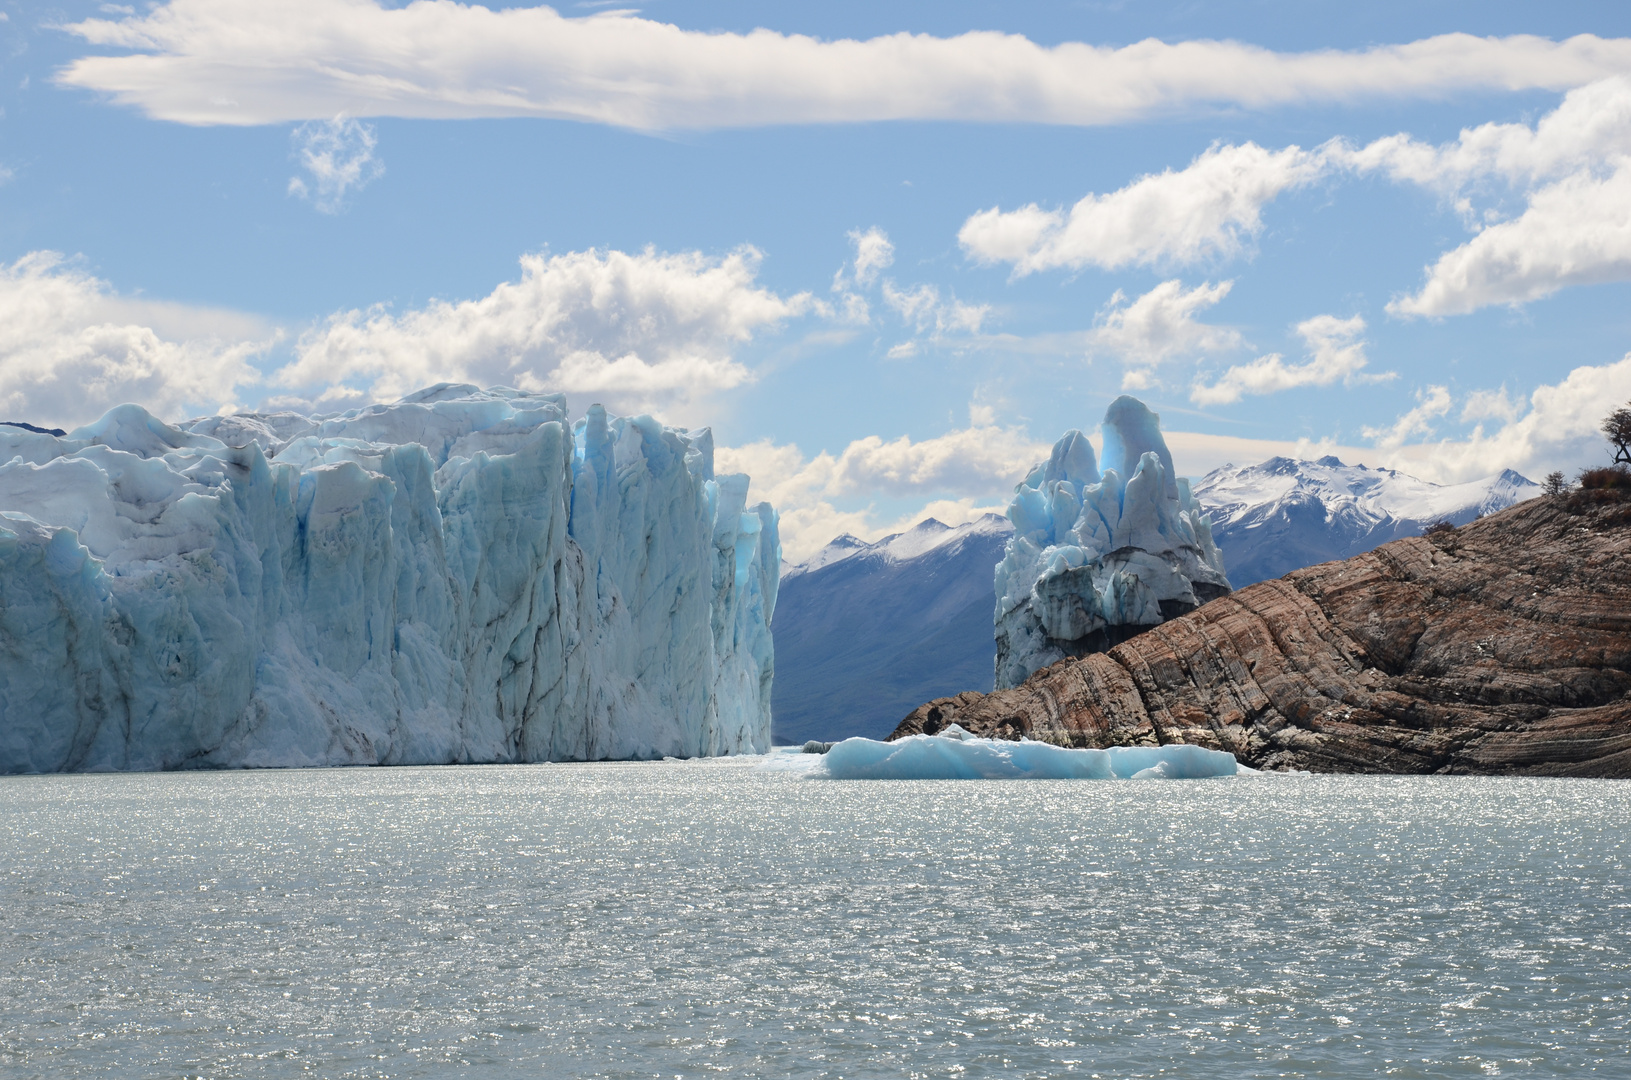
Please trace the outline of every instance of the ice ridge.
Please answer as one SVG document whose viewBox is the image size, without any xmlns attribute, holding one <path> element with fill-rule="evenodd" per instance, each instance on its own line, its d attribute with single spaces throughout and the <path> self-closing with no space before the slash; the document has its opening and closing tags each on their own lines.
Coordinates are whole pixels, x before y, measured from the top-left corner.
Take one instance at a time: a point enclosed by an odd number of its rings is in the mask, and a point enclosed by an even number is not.
<svg viewBox="0 0 1631 1080">
<path fill-rule="evenodd" d="M 648 417 L 613 417 L 597 404 L 571 425 L 563 396 L 442 383 L 390 404 L 313 417 L 290 413 L 213 417 L 172 426 L 129 404 L 66 436 L 0 426 L 0 772 L 210 767 L 501 762 L 714 755 L 769 750 L 773 654 L 770 630 L 781 556 L 774 509 L 747 503 L 748 476 L 714 475 L 711 433 L 667 428 Z"/>
<path fill-rule="evenodd" d="M 1062 659 L 1108 649 L 1122 640 L 1231 591 L 1207 516 L 1192 495 L 1187 480 L 1176 475 L 1155 414 L 1136 398 L 1121 396 L 1108 407 L 1102 426 L 1105 470 L 1100 473 L 1091 442 L 1081 431 L 1068 431 L 1054 447 L 1048 461 L 1036 466 L 1018 487 L 1006 513 L 1015 530 L 995 571 L 995 688 L 1016 687 L 1033 672 Z"/>
</svg>

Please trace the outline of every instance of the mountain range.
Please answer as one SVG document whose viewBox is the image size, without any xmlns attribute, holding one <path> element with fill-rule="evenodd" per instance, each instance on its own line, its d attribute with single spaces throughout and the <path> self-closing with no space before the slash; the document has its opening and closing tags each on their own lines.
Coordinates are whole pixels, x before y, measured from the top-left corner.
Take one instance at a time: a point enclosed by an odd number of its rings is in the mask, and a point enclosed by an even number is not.
<svg viewBox="0 0 1631 1080">
<path fill-rule="evenodd" d="M 1426 526 L 1441 521 L 1458 526 L 1540 494 L 1540 486 L 1511 470 L 1459 485 L 1436 485 L 1390 469 L 1348 466 L 1332 455 L 1311 462 L 1279 457 L 1248 467 L 1222 466 L 1194 484 L 1195 497 L 1211 515 L 1213 536 L 1222 551 L 1231 585 L 1237 589 L 1311 565 L 1351 557 L 1395 539 L 1420 534 Z"/>
<path fill-rule="evenodd" d="M 873 543 L 842 535 L 804 563 L 784 568 L 773 625 L 776 670 L 772 702 L 775 742 L 829 741 L 856 735 L 881 738 L 920 703 L 967 690 L 989 692 L 993 686 L 993 573 L 1013 528 L 1006 518 L 993 514 L 953 528 L 933 519 Z M 1435 485 L 1393 470 L 1350 466 L 1330 456 L 1312 462 L 1277 457 L 1253 466 L 1221 466 L 1192 485 L 1195 495 L 1212 516 L 1212 531 L 1235 589 L 1318 563 L 1352 557 L 1396 538 L 1418 535 L 1436 521 L 1463 524 L 1539 494 L 1539 486 L 1511 470 L 1460 485 Z"/>
</svg>

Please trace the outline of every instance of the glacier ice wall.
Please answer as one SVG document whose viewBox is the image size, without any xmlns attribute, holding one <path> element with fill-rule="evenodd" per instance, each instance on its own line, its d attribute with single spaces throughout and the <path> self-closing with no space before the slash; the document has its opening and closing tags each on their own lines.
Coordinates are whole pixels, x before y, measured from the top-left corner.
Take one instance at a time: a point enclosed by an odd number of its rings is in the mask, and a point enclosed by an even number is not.
<svg viewBox="0 0 1631 1080">
<path fill-rule="evenodd" d="M 129 404 L 64 437 L 0 427 L 0 770 L 6 772 L 204 767 L 500 762 L 714 755 L 768 750 L 773 659 L 770 629 L 781 563 L 776 516 L 769 504 L 747 505 L 747 476 L 714 476 L 711 433 L 668 429 L 648 417 L 614 418 L 597 405 L 572 425 L 562 396 L 442 384 L 389 404 L 309 419 L 293 413 L 216 417 L 172 427 Z"/>
<path fill-rule="evenodd" d="M 1123 640 L 1231 590 L 1209 524 L 1183 478 L 1176 476 L 1156 415 L 1135 398 L 1120 396 L 1109 406 L 1102 427 L 1105 470 L 1101 474 L 1088 436 L 1073 430 L 1058 440 L 1048 461 L 1037 466 L 1017 488 L 1007 513 L 1015 528 L 995 573 L 995 687 L 1001 689 L 1019 685 L 1032 673 L 1062 659 L 1108 649 Z"/>
</svg>

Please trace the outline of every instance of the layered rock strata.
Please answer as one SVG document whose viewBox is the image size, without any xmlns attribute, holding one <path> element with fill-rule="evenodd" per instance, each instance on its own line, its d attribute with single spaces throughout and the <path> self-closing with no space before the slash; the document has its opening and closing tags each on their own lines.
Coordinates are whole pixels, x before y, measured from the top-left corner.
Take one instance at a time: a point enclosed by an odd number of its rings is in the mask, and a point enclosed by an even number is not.
<svg viewBox="0 0 1631 1080">
<path fill-rule="evenodd" d="M 933 731 L 953 721 L 973 733 L 1095 747 L 1188 743 L 1229 751 L 1252 767 L 1326 772 L 1515 774 L 1631 777 L 1631 503 L 1606 492 L 1538 498 L 1462 527 L 1394 541 L 1352 559 L 1318 565 L 1242 589 L 1098 654 L 1057 662 L 1010 690 L 937 699 L 910 713 L 891 737 Z"/>
</svg>

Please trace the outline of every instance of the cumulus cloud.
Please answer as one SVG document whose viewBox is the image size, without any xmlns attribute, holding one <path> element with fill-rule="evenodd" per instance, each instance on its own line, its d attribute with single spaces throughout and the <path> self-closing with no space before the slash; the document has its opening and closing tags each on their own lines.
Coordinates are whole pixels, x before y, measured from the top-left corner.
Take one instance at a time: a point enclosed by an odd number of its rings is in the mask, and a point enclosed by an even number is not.
<svg viewBox="0 0 1631 1080">
<path fill-rule="evenodd" d="M 1284 191 L 1315 182 L 1328 169 L 1323 154 L 1293 146 L 1274 152 L 1248 142 L 1242 145 L 1214 145 L 1184 168 L 1141 177 L 1127 186 L 1104 195 L 1088 194 L 1068 210 L 1044 210 L 1034 204 L 1009 212 L 994 207 L 970 216 L 957 234 L 967 255 L 982 263 L 1011 263 L 1017 276 L 1050 269 L 1078 269 L 1090 266 L 1113 270 L 1132 265 L 1177 265 L 1236 255 L 1262 230 L 1261 209 Z"/>
<path fill-rule="evenodd" d="M 1454 141 L 1435 146 L 1401 133 L 1358 147 L 1336 139 L 1307 152 L 1295 146 L 1273 151 L 1251 144 L 1213 146 L 1183 169 L 1145 176 L 1109 194 L 1088 194 L 1067 211 L 1031 205 L 1008 211 L 995 207 L 969 216 L 958 234 L 964 252 L 978 262 L 1010 264 L 1016 277 L 1044 270 L 1188 264 L 1237 256 L 1262 232 L 1264 209 L 1283 193 L 1335 175 L 1376 173 L 1437 192 L 1458 210 L 1476 236 L 1438 258 L 1418 292 L 1393 299 L 1386 310 L 1401 317 L 1464 314 L 1489 305 L 1537 300 L 1568 286 L 1631 279 L 1631 77 L 1613 76 L 1569 91 L 1560 105 L 1534 124 L 1488 124 L 1464 130 Z M 1275 379 L 1275 363 L 1266 358 L 1259 365 L 1261 378 Z M 1507 212 L 1514 199 L 1522 207 L 1514 217 Z"/>
<path fill-rule="evenodd" d="M 1202 323 L 1195 316 L 1220 302 L 1231 290 L 1233 282 L 1207 283 L 1186 290 L 1178 279 L 1163 282 L 1131 302 L 1119 289 L 1098 317 L 1090 338 L 1090 349 L 1107 351 L 1131 366 L 1123 380 L 1123 389 L 1142 389 L 1154 384 L 1150 369 L 1172 359 L 1235 350 L 1243 344 L 1241 336 L 1235 329 Z"/>
<path fill-rule="evenodd" d="M 153 305 L 115 295 L 110 286 L 51 251 L 35 251 L 0 270 L 0 418 L 70 428 L 94 419 L 116 404 L 135 402 L 167 420 L 234 408 L 241 389 L 257 383 L 260 373 L 250 364 L 276 341 L 275 332 L 244 316 L 174 305 Z"/>
<path fill-rule="evenodd" d="M 1011 487 L 1021 478 L 1022 469 L 1048 450 L 1018 430 L 989 426 L 955 430 L 934 438 L 914 442 L 904 435 L 888 442 L 875 435 L 851 442 L 834 461 L 828 488 L 836 493 L 873 492 L 894 496 L 914 495 L 927 491 L 973 496 L 988 495 Z"/>
<path fill-rule="evenodd" d="M 1477 390 L 1467 396 L 1460 417 L 1464 423 L 1487 419 L 1499 419 L 1505 421 L 1515 420 L 1523 411 L 1522 403 L 1514 400 L 1509 396 L 1505 384 L 1495 390 Z"/>
<path fill-rule="evenodd" d="M 437 118 L 544 116 L 605 123 L 644 130 L 915 119 L 1110 124 L 1195 108 L 1276 106 L 1440 95 L 1461 90 L 1567 89 L 1631 67 L 1631 41 L 1582 35 L 1558 42 L 1529 35 L 1487 39 L 1458 33 L 1355 51 L 1282 53 L 1229 41 L 1141 42 L 1117 49 L 1069 41 L 1050 48 L 1013 34 L 975 32 L 948 38 L 902 33 L 865 40 L 828 41 L 760 29 L 745 34 L 691 31 L 620 11 L 569 19 L 546 7 L 499 9 L 439 2 L 387 7 L 373 0 L 174 0 L 123 19 L 87 19 L 68 28 L 95 46 L 130 49 L 135 55 L 81 57 L 59 73 L 62 83 L 97 90 L 159 118 L 193 124 L 264 124 L 350 115 Z"/>
<path fill-rule="evenodd" d="M 1631 161 L 1629 157 L 1608 178 L 1600 179 L 1584 171 L 1537 190 L 1530 196 L 1528 206 L 1517 219 L 1492 225 L 1461 246 L 1443 254 L 1427 272 L 1427 281 L 1417 293 L 1389 302 L 1388 312 L 1408 316 L 1437 316 L 1465 314 L 1493 304 L 1516 304 L 1543 298 L 1569 286 L 1631 280 Z"/>
<path fill-rule="evenodd" d="M 752 475 L 756 497 L 768 498 L 779 509 L 785 556 L 796 563 L 846 531 L 869 541 L 905 528 L 930 515 L 952 525 L 1005 509 L 1007 495 L 1033 463 L 1047 455 L 1048 445 L 1034 441 L 1022 430 L 985 423 L 916 442 L 904 436 L 889 441 L 874 435 L 851 442 L 837 455 L 825 451 L 807 458 L 797 447 L 768 440 L 716 451 L 716 466 L 722 471 L 742 471 Z M 903 515 L 878 512 L 877 499 L 906 501 L 917 507 Z M 838 503 L 866 499 L 861 509 L 840 509 Z M 991 413 L 977 407 L 971 412 L 988 421 Z"/>
<path fill-rule="evenodd" d="M 1631 279 L 1631 79 L 1621 76 L 1571 91 L 1559 106 L 1535 124 L 1488 124 L 1465 130 L 1452 142 L 1433 147 L 1400 134 L 1359 149 L 1332 148 L 1332 159 L 1362 171 L 1380 171 L 1394 179 L 1436 189 L 1453 200 L 1477 235 L 1443 255 L 1429 268 L 1421 290 L 1390 302 L 1388 312 L 1411 317 L 1465 314 L 1493 304 L 1517 304 L 1539 299 L 1569 286 Z M 1502 196 L 1509 192 L 1522 196 L 1525 206 L 1515 219 L 1505 220 Z M 1480 212 L 1475 200 L 1489 203 Z"/>
<path fill-rule="evenodd" d="M 972 402 L 969 427 L 924 440 L 869 438 L 852 441 L 841 453 L 806 456 L 798 447 L 766 440 L 715 451 L 718 470 L 746 472 L 753 478 L 754 498 L 768 498 L 779 510 L 785 558 L 798 563 L 844 532 L 870 542 L 905 529 L 930 516 L 952 526 L 991 513 L 1004 513 L 1013 489 L 1034 464 L 1046 458 L 1052 443 L 1033 440 L 1024 429 L 996 425 L 991 407 Z M 1207 433 L 1169 431 L 1164 434 L 1180 474 L 1196 477 L 1226 463 L 1249 464 L 1279 455 L 1310 459 L 1334 453 L 1351 463 L 1379 460 L 1375 449 L 1339 445 L 1329 440 L 1265 440 Z"/>
<path fill-rule="evenodd" d="M 795 446 L 767 441 L 718 450 L 720 470 L 748 472 L 753 478 L 756 496 L 770 499 L 782 512 L 785 557 L 796 563 L 845 532 L 869 541 L 907 528 L 928 516 L 953 524 L 1005 509 L 1013 485 L 1048 452 L 1048 444 L 1031 439 L 1023 429 L 997 427 L 988 408 L 971 404 L 972 426 L 926 440 L 869 438 L 853 441 L 841 453 L 806 456 Z M 1614 363 L 1576 368 L 1558 383 L 1537 388 L 1524 400 L 1513 402 L 1504 389 L 1466 394 L 1460 418 L 1500 421 L 1492 430 L 1478 424 L 1469 435 L 1433 440 L 1434 435 L 1458 403 L 1447 387 L 1433 385 L 1418 391 L 1415 405 L 1387 426 L 1363 429 L 1370 446 L 1342 445 L 1331 439 L 1264 440 L 1209 433 L 1169 431 L 1164 433 L 1179 473 L 1196 477 L 1224 464 L 1251 464 L 1277 455 L 1309 460 L 1331 454 L 1348 463 L 1391 467 L 1440 484 L 1466 482 L 1509 468 L 1536 478 L 1557 467 L 1568 471 L 1605 462 L 1608 452 L 1599 428 L 1604 415 L 1618 403 L 1631 400 L 1631 356 Z M 893 500 L 888 511 L 879 511 L 879 500 Z"/>
<path fill-rule="evenodd" d="M 481 299 L 456 302 L 438 301 L 398 315 L 382 307 L 338 313 L 299 339 L 296 360 L 275 372 L 275 383 L 319 401 L 389 400 L 420 386 L 444 380 L 513 385 L 528 390 L 556 390 L 602 402 L 619 412 L 649 411 L 671 416 L 710 396 L 753 380 L 753 372 L 734 357 L 735 350 L 758 334 L 814 308 L 809 293 L 783 297 L 755 283 L 761 255 L 749 247 L 715 259 L 698 252 L 664 254 L 649 248 L 639 253 L 593 250 L 556 256 L 524 255 L 520 280 L 503 283 Z"/>
<path fill-rule="evenodd" d="M 1413 437 L 1420 435 L 1431 435 L 1434 430 L 1434 421 L 1447 415 L 1453 406 L 1453 399 L 1446 386 L 1430 385 L 1416 393 L 1417 406 L 1399 416 L 1393 424 L 1383 427 L 1363 427 L 1363 434 L 1383 450 L 1395 450 Z"/>
<path fill-rule="evenodd" d="M 287 189 L 289 194 L 305 199 L 310 198 L 319 211 L 330 214 L 340 212 L 348 192 L 361 189 L 384 173 L 384 164 L 374 154 L 378 139 L 374 128 L 342 115 L 328 120 L 301 124 L 291 133 L 297 159 L 311 180 L 310 184 L 300 177 L 291 177 Z"/>
<path fill-rule="evenodd" d="M 1340 380 L 1347 386 L 1396 378 L 1396 372 L 1364 373 L 1368 360 L 1365 354 L 1365 321 L 1360 315 L 1343 320 L 1331 315 L 1319 315 L 1298 324 L 1295 329 L 1309 350 L 1309 359 L 1301 364 L 1287 364 L 1281 354 L 1269 354 L 1242 365 L 1231 366 L 1211 385 L 1199 381 L 1191 389 L 1191 400 L 1202 405 L 1229 404 L 1245 395 L 1264 395 L 1304 386 L 1327 386 Z"/>
<path fill-rule="evenodd" d="M 1556 109 L 1542 117 L 1533 127 L 1520 123 L 1490 123 L 1463 130 L 1455 141 L 1436 146 L 1402 134 L 1382 138 L 1358 149 L 1335 143 L 1328 150 L 1334 160 L 1362 172 L 1379 171 L 1393 179 L 1458 195 L 1468 186 L 1493 177 L 1518 185 L 1531 185 L 1600 168 L 1603 164 L 1631 154 L 1631 77 L 1615 76 L 1570 91 Z"/>
<path fill-rule="evenodd" d="M 1608 463 L 1608 450 L 1600 429 L 1603 417 L 1617 405 L 1631 399 L 1631 358 L 1631 353 L 1611 364 L 1578 366 L 1559 382 L 1538 387 L 1510 418 L 1487 412 L 1486 417 L 1503 421 L 1491 430 L 1479 423 L 1468 436 L 1408 442 L 1413 436 L 1433 434 L 1436 422 L 1453 410 L 1454 400 L 1446 387 L 1430 386 L 1418 397 L 1418 405 L 1386 428 L 1365 430 L 1368 437 L 1375 439 L 1386 463 L 1420 477 L 1442 483 L 1463 482 L 1509 468 L 1534 478 L 1556 468 L 1566 471 Z M 1468 401 L 1481 399 L 1477 392 Z"/>
</svg>

